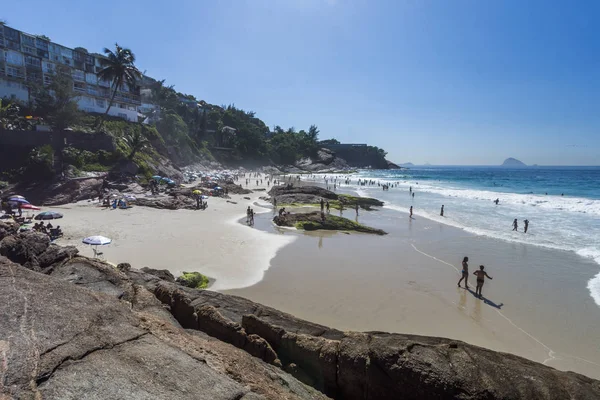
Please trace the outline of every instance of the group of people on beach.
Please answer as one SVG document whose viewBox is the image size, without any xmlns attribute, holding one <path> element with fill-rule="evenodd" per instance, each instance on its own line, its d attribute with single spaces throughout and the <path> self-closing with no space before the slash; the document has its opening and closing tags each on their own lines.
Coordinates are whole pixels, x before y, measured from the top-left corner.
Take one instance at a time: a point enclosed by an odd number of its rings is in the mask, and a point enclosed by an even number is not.
<svg viewBox="0 0 600 400">
<path fill-rule="evenodd" d="M 53 240 L 59 237 L 63 236 L 63 233 L 60 226 L 57 226 L 55 229 L 51 223 L 46 224 L 45 226 L 43 222 L 38 222 L 40 223 L 35 223 L 32 228 L 33 231 L 39 232 L 45 234 L 49 236 L 51 240 Z"/>
<path fill-rule="evenodd" d="M 488 275 L 485 271 L 484 265 L 480 265 L 479 270 L 474 271 L 473 274 L 476 275 L 476 288 L 475 295 L 482 299 L 482 290 L 484 283 L 486 277 L 492 280 L 493 278 Z M 458 286 L 459 288 L 461 283 L 464 279 L 466 289 L 469 289 L 468 283 L 469 269 L 468 263 L 469 259 L 466 255 L 463 259 L 462 264 L 461 278 L 458 282 Z"/>
</svg>

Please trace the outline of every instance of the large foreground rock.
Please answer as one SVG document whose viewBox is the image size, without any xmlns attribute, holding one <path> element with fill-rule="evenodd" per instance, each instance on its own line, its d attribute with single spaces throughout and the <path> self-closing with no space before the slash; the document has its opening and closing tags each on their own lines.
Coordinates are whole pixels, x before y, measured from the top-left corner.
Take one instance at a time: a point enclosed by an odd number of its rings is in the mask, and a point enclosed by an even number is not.
<svg viewBox="0 0 600 400">
<path fill-rule="evenodd" d="M 0 256 L 0 399 L 170 399 L 298 399 L 325 399 L 324 395 L 301 383 L 277 367 L 267 364 L 239 349 L 201 334 L 191 334 L 157 315 L 151 307 L 161 304 L 145 288 L 133 285 L 121 272 L 99 268 L 99 264 L 85 259 L 72 260 L 63 267 L 72 269 L 56 272 L 56 278 L 30 271 Z M 91 280 L 116 279 L 114 285 L 133 288 L 130 301 L 120 300 L 110 292 L 94 290 Z M 72 275 L 79 275 L 86 284 L 79 287 L 70 282 Z"/>
<path fill-rule="evenodd" d="M 378 332 L 357 333 L 340 331 L 298 319 L 290 315 L 236 296 L 230 296 L 214 292 L 180 288 L 164 281 L 147 279 L 135 271 L 133 280 L 144 283 L 162 301 L 170 306 L 174 315 L 184 327 L 200 330 L 239 347 L 246 346 L 244 338 L 252 336 L 264 339 L 276 354 L 284 369 L 306 383 L 337 399 L 460 399 L 465 400 L 494 399 L 600 399 L 600 382 L 572 372 L 564 372 L 509 354 L 496 352 L 459 341 L 441 338 Z"/>
</svg>

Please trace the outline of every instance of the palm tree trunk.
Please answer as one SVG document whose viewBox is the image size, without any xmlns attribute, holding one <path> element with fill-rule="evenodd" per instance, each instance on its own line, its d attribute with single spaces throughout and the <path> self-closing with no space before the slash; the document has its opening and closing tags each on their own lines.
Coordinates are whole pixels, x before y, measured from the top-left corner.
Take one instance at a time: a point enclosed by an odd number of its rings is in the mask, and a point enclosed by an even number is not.
<svg viewBox="0 0 600 400">
<path fill-rule="evenodd" d="M 106 111 L 104 114 L 105 116 L 109 114 L 108 113 L 110 109 L 111 108 L 114 101 L 114 99 L 116 96 L 117 90 L 119 86 L 117 85 L 115 85 L 112 96 L 109 103 Z"/>
</svg>

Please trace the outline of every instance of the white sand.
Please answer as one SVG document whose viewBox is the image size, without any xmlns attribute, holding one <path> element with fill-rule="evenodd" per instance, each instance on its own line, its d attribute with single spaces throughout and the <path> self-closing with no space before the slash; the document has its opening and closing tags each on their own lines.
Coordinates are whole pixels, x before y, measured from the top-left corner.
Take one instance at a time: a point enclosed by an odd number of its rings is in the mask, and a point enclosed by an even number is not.
<svg viewBox="0 0 600 400">
<path fill-rule="evenodd" d="M 245 218 L 246 207 L 250 205 L 258 213 L 272 211 L 257 205 L 266 203 L 257 199 L 266 192 L 255 192 L 249 195 L 232 195 L 230 200 L 238 204 L 232 204 L 221 198 L 209 198 L 207 210 L 160 210 L 144 207 L 134 207 L 128 210 L 109 210 L 99 207 L 95 203 L 85 202 L 49 208 L 63 213 L 65 217 L 53 223 L 60 226 L 66 235 L 56 242 L 62 245 L 76 245 L 84 256 L 93 256 L 92 248 L 81 243 L 82 238 L 93 235 L 101 235 L 113 239 L 112 243 L 99 249 L 103 252 L 106 260 L 115 264 L 128 261 L 134 268 L 148 267 L 169 270 L 176 276 L 185 271 L 198 271 L 216 280 L 210 289 L 221 290 L 250 286 L 260 281 L 278 249 L 293 241 L 294 237 L 278 236 L 256 230 L 238 222 L 240 218 Z M 244 196 L 252 200 L 244 200 Z"/>
</svg>

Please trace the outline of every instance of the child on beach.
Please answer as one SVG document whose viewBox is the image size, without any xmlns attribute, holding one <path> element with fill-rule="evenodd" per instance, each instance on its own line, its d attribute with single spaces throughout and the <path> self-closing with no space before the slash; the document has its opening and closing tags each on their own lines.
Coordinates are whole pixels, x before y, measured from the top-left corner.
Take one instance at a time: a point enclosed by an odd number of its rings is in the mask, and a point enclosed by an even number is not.
<svg viewBox="0 0 600 400">
<path fill-rule="evenodd" d="M 481 299 L 482 297 L 482 288 L 484 284 L 484 278 L 486 277 L 492 280 L 493 278 L 488 275 L 484 270 L 484 266 L 480 264 L 480 269 L 479 271 L 475 271 L 473 275 L 477 275 L 476 296 L 478 295 Z"/>
</svg>

